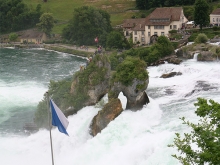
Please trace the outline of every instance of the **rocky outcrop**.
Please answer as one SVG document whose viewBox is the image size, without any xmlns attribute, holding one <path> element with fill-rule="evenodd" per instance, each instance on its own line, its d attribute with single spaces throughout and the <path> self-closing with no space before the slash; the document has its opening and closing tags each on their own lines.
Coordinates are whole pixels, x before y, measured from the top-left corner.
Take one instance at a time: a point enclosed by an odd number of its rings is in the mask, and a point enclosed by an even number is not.
<svg viewBox="0 0 220 165">
<path fill-rule="evenodd" d="M 182 73 L 180 72 L 172 72 L 165 74 L 161 75 L 160 79 L 161 78 L 168 78 L 180 75 L 182 75 Z"/>
<path fill-rule="evenodd" d="M 187 59 L 192 59 L 194 54 L 194 52 L 192 52 L 186 51 L 181 48 L 177 50 L 176 53 L 177 57 Z"/>
<path fill-rule="evenodd" d="M 109 81 L 111 70 L 111 66 L 107 56 L 105 56 L 100 54 L 95 56 L 94 56 L 92 60 L 85 69 L 80 71 L 76 74 L 74 79 L 71 85 L 71 89 L 70 92 L 72 95 L 75 104 L 73 108 L 68 111 L 75 112 L 85 106 L 94 105 L 108 92 L 109 85 Z M 72 110 L 75 109 L 74 111 Z"/>
<path fill-rule="evenodd" d="M 94 117 L 90 126 L 90 133 L 92 136 L 96 136 L 99 133 L 113 120 L 119 115 L 120 115 L 122 111 L 123 111 L 122 106 L 120 99 L 116 98 L 118 99 L 112 99 L 105 105 L 103 109 L 99 111 L 97 115 Z"/>
<path fill-rule="evenodd" d="M 135 79 L 134 78 L 132 85 L 128 86 L 126 86 L 119 82 L 115 82 L 111 87 L 109 92 L 112 94 L 108 97 L 111 97 L 108 99 L 114 98 L 118 98 L 119 93 L 122 92 L 125 97 L 127 98 L 127 102 L 126 109 L 129 109 L 134 111 L 137 110 L 141 109 L 145 104 L 149 103 L 149 99 L 145 91 L 146 90 L 149 83 L 149 79 L 145 82 Z M 143 85 L 143 86 L 142 90 L 138 90 L 137 87 L 139 85 Z"/>
<path fill-rule="evenodd" d="M 150 66 L 157 66 L 161 64 L 164 64 L 166 62 L 174 64 L 179 64 L 183 61 L 180 59 L 175 55 L 170 55 L 172 56 L 168 56 L 160 59 L 154 63 L 150 64 Z"/>
<path fill-rule="evenodd" d="M 200 52 L 197 57 L 197 61 L 215 61 L 216 59 L 216 57 L 214 55 L 211 51 L 202 51 L 204 52 Z"/>
</svg>

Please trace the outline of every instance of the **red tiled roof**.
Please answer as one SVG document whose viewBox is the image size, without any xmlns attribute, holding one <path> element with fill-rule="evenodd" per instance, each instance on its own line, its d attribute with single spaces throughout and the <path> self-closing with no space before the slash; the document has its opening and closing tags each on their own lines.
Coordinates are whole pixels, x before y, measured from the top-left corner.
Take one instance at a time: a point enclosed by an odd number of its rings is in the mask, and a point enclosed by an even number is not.
<svg viewBox="0 0 220 165">
<path fill-rule="evenodd" d="M 220 8 L 218 8 L 214 10 L 211 14 L 220 15 Z"/>
<path fill-rule="evenodd" d="M 125 19 L 123 23 L 123 28 L 134 28 L 135 26 L 141 24 L 139 23 L 144 23 L 145 22 L 145 18 L 138 18 L 136 19 Z"/>
<path fill-rule="evenodd" d="M 181 11 L 182 11 L 182 7 L 165 7 L 163 8 L 156 8 L 150 15 L 150 19 L 163 19 L 167 18 L 172 20 L 170 21 L 178 21 L 180 19 Z"/>
<path fill-rule="evenodd" d="M 167 26 L 173 21 L 178 21 L 182 18 L 180 18 L 182 10 L 183 10 L 182 7 L 166 7 L 162 8 L 157 8 L 149 15 L 145 18 L 133 19 L 125 19 L 123 23 L 123 28 L 126 29 L 131 29 L 137 31 L 145 30 L 144 27 L 150 25 L 150 26 L 159 25 Z"/>
<path fill-rule="evenodd" d="M 138 19 L 140 20 L 136 22 L 136 26 L 132 29 L 135 31 L 145 31 L 145 25 L 146 19 L 144 18 L 140 19 Z"/>
<path fill-rule="evenodd" d="M 150 17 L 146 19 L 146 25 L 168 25 L 173 21 L 179 21 L 180 19 L 181 14 L 182 10 L 182 7 L 165 7 L 163 8 L 157 8 L 148 16 Z M 157 20 L 159 21 L 156 21 Z"/>
</svg>

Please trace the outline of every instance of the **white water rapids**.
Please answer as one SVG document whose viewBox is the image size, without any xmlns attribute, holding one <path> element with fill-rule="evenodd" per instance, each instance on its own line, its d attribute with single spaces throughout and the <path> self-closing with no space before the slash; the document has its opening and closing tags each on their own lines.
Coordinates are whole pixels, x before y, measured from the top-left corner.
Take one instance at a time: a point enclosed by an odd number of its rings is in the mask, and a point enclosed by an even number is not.
<svg viewBox="0 0 220 165">
<path fill-rule="evenodd" d="M 55 165 L 177 165 L 180 163 L 175 159 L 170 156 L 178 151 L 166 146 L 171 144 L 175 136 L 175 132 L 189 132 L 188 128 L 183 126 L 179 117 L 183 117 L 195 123 L 198 119 L 194 112 L 197 108 L 193 106 L 198 97 L 215 100 L 220 103 L 220 98 L 219 94 L 220 88 L 220 62 L 198 62 L 194 59 L 182 61 L 181 65 L 165 64 L 154 67 L 148 67 L 148 71 L 150 76 L 150 80 L 147 92 L 151 102 L 141 110 L 136 112 L 126 110 L 106 127 L 102 132 L 95 137 L 89 136 L 89 126 L 92 119 L 100 109 L 95 106 L 89 106 L 84 108 L 74 115 L 67 117 L 70 123 L 67 130 L 69 137 L 61 133 L 55 127 L 52 131 L 54 157 Z M 1 134 L 0 141 L 0 156 L 1 164 L 6 165 L 51 165 L 50 139 L 48 130 L 41 130 L 29 136 L 22 135 L 15 133 L 7 133 Z M 28 80 L 21 83 L 12 83 L 9 87 L 0 79 L 0 90 L 1 110 L 5 107 L 16 105 L 31 104 L 36 107 L 38 101 L 42 100 L 43 94 L 47 89 L 47 87 L 34 79 L 32 81 Z M 161 74 L 172 72 L 181 72 L 181 75 L 166 79 L 160 78 Z M 119 96 L 125 108 L 126 101 L 125 97 Z M 13 101 L 7 102 L 7 98 L 13 96 Z M 21 91 L 32 91 L 31 96 L 26 93 Z M 6 115 L 12 115 L 13 111 Z"/>
</svg>

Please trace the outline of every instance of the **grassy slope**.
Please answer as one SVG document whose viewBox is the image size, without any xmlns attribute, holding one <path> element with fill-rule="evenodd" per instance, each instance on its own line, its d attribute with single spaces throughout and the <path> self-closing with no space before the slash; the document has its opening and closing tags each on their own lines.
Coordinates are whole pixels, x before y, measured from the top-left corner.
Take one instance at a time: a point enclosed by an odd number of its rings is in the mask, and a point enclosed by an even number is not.
<svg viewBox="0 0 220 165">
<path fill-rule="evenodd" d="M 61 32 L 63 28 L 66 24 L 72 17 L 73 12 L 74 8 L 78 8 L 78 7 L 86 5 L 89 6 L 93 6 L 107 11 L 111 16 L 112 27 L 113 26 L 114 26 L 122 23 L 123 19 L 129 18 L 133 15 L 137 15 L 138 14 L 127 10 L 132 9 L 134 9 L 136 4 L 135 1 L 127 0 L 48 0 L 48 2 L 44 3 L 43 0 L 24 0 L 22 1 L 30 7 L 35 8 L 37 4 L 41 4 L 44 12 L 48 12 L 52 13 L 54 17 L 58 22 L 58 24 L 54 27 L 53 32 L 56 33 L 61 33 Z"/>
</svg>

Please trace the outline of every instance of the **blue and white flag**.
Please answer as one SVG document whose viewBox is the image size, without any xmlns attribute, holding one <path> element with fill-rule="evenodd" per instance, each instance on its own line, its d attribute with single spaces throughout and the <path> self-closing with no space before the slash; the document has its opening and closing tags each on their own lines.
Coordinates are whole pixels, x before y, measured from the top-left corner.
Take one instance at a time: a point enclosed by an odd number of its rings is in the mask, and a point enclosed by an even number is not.
<svg viewBox="0 0 220 165">
<path fill-rule="evenodd" d="M 67 136 L 68 134 L 66 130 L 68 126 L 69 122 L 68 120 L 63 113 L 51 99 L 50 100 L 50 104 L 52 116 L 52 124 L 53 126 L 57 126 L 58 128 L 61 133 L 65 133 Z"/>
</svg>

